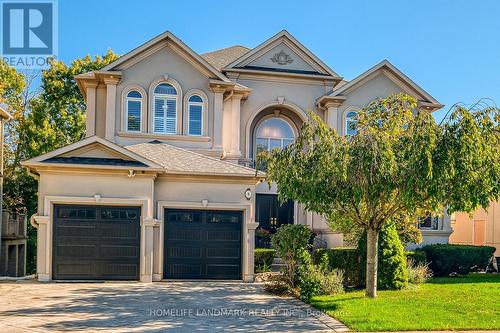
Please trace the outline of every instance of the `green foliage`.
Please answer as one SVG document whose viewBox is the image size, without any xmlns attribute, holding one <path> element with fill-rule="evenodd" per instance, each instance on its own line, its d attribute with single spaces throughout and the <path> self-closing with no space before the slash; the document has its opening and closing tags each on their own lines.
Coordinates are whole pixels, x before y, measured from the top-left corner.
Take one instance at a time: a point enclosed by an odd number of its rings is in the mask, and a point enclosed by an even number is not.
<svg viewBox="0 0 500 333">
<path fill-rule="evenodd" d="M 404 248 L 401 242 L 394 224 L 390 223 L 383 227 L 379 234 L 378 255 L 378 285 L 380 289 L 390 289 L 398 290 L 408 286 L 408 274 L 406 264 L 406 258 Z M 366 261 L 366 236 L 363 236 L 360 240 L 358 247 L 361 254 L 361 260 L 364 264 Z M 366 272 L 362 270 L 362 276 L 365 277 Z"/>
<path fill-rule="evenodd" d="M 11 126 L 11 136 L 17 138 L 6 148 L 12 152 L 7 158 L 5 168 L 5 203 L 13 209 L 22 209 L 26 208 L 28 215 L 35 213 L 37 204 L 36 191 L 36 181 L 21 167 L 20 162 L 75 142 L 83 138 L 85 127 L 85 105 L 84 100 L 78 89 L 74 76 L 85 72 L 100 69 L 116 59 L 117 55 L 109 50 L 105 56 L 97 56 L 93 59 L 89 56 L 73 61 L 69 67 L 61 61 L 52 61 L 49 69 L 42 72 L 40 93 L 28 99 L 29 94 L 25 92 L 23 101 L 24 109 L 18 112 L 16 120 Z M 27 86 L 25 81 L 23 87 Z"/>
<path fill-rule="evenodd" d="M 407 261 L 408 281 L 411 284 L 421 284 L 427 281 L 432 277 L 432 273 L 430 269 L 428 264 L 424 262 L 415 262 L 411 259 Z"/>
<path fill-rule="evenodd" d="M 408 261 L 412 261 L 413 263 L 420 264 L 427 264 L 427 260 L 426 253 L 420 249 L 417 249 L 413 251 L 406 251 L 407 262 Z"/>
<path fill-rule="evenodd" d="M 414 226 L 414 217 L 439 212 L 446 206 L 449 213 L 456 211 L 470 212 L 479 207 L 486 208 L 490 202 L 500 199 L 500 108 L 467 109 L 461 106 L 454 106 L 449 117 L 441 124 L 436 123 L 430 112 L 418 108 L 415 98 L 400 93 L 373 102 L 358 113 L 357 134 L 349 137 L 341 136 L 321 120 L 319 116 L 310 113 L 311 120 L 304 124 L 295 143 L 280 151 L 276 150 L 259 156 L 267 165 L 267 179 L 269 183 L 276 182 L 281 200 L 290 199 L 301 203 L 307 210 L 326 215 L 333 230 L 348 230 L 354 228 L 378 231 L 391 219 L 401 235 Z M 374 280 L 377 272 L 371 269 L 370 281 Z M 369 285 L 370 295 L 375 296 L 374 285 Z"/>
<path fill-rule="evenodd" d="M 495 251 L 495 247 L 485 246 L 459 245 L 446 244 L 437 244 L 433 245 L 428 245 L 421 248 L 421 251 L 425 252 L 429 266 L 435 276 L 446 276 L 453 274 L 465 275 L 471 272 L 481 271 L 485 270 Z"/>
<path fill-rule="evenodd" d="M 289 285 L 293 288 L 296 282 L 296 276 L 297 270 L 303 258 L 303 250 L 308 250 L 309 246 L 309 240 L 311 236 L 311 232 L 307 226 L 303 225 L 282 225 L 272 237 L 272 246 L 276 251 L 276 255 L 280 257 L 284 261 L 285 265 L 283 273 L 285 278 Z"/>
<path fill-rule="evenodd" d="M 275 250 L 273 249 L 257 248 L 254 252 L 255 271 L 259 273 L 268 272 L 270 269 L 275 256 Z"/>
<path fill-rule="evenodd" d="M 334 270 L 330 270 L 328 266 L 328 258 L 326 254 L 322 258 L 319 265 L 312 264 L 311 256 L 307 250 L 302 250 L 300 254 L 301 258 L 301 264 L 299 267 L 298 286 L 300 298 L 307 303 L 313 296 L 322 295 L 331 295 L 339 293 L 343 291 L 343 275 L 342 271 Z"/>
<path fill-rule="evenodd" d="M 314 263 L 318 265 L 326 258 L 328 267 L 331 270 L 338 270 L 343 272 L 344 276 L 344 282 L 346 286 L 357 287 L 363 285 L 362 274 L 364 268 L 360 262 L 360 256 L 359 251 L 355 248 L 335 248 L 331 249 L 319 249 L 313 252 L 312 258 Z"/>
</svg>

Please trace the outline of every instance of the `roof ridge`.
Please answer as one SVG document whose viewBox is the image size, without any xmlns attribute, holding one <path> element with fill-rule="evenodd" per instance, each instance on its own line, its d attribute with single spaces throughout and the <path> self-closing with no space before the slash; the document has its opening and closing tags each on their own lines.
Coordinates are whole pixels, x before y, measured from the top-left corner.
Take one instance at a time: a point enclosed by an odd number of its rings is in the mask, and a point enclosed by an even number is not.
<svg viewBox="0 0 500 333">
<path fill-rule="evenodd" d="M 230 46 L 214 50 L 202 53 L 199 55 L 205 55 L 213 53 L 222 51 L 233 48 L 238 47 L 244 48 L 245 49 L 249 51 L 251 48 L 245 46 L 240 44 L 237 44 Z"/>
</svg>

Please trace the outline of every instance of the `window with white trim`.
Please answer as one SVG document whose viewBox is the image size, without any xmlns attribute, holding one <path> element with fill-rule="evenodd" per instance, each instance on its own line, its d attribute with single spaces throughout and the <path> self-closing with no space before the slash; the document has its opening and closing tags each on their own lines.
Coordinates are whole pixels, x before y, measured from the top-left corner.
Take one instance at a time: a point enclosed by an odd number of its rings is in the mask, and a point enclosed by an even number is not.
<svg viewBox="0 0 500 333">
<path fill-rule="evenodd" d="M 161 83 L 155 87 L 153 95 L 154 100 L 153 127 L 155 133 L 170 134 L 176 134 L 177 128 L 177 91 L 171 84 L 165 83 Z"/>
<path fill-rule="evenodd" d="M 351 111 L 347 113 L 345 123 L 345 134 L 348 135 L 355 135 L 357 132 L 357 114 L 355 111 Z"/>
<path fill-rule="evenodd" d="M 127 131 L 132 132 L 141 132 L 142 107 L 142 99 L 143 97 L 141 93 L 135 90 L 132 90 L 127 93 L 126 98 L 126 122 L 125 127 Z"/>
<path fill-rule="evenodd" d="M 192 95 L 188 101 L 188 135 L 195 136 L 201 136 L 203 133 L 203 120 L 204 106 L 204 102 L 202 97 L 198 95 Z"/>
</svg>

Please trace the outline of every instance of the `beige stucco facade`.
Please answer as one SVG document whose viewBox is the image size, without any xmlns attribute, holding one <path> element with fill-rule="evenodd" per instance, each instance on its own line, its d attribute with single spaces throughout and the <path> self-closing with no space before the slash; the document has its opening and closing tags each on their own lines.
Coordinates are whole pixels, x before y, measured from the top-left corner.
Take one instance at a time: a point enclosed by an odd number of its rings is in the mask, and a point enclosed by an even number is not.
<svg viewBox="0 0 500 333">
<path fill-rule="evenodd" d="M 341 134 L 345 134 L 347 112 L 359 110 L 375 99 L 403 91 L 418 99 L 420 107 L 431 112 L 443 106 L 386 60 L 347 82 L 313 54 L 285 30 L 252 49 L 234 48 L 229 48 L 200 56 L 172 34 L 167 32 L 147 42 L 100 70 L 79 75 L 75 77 L 87 104 L 86 139 L 80 143 L 23 163 L 39 181 L 39 212 L 31 221 L 38 227 L 38 272 L 40 280 L 51 280 L 52 222 L 52 206 L 58 203 L 82 203 L 141 206 L 141 265 L 140 280 L 145 281 L 162 279 L 164 220 L 163 212 L 165 207 L 182 208 L 234 210 L 243 211 L 242 246 L 242 279 L 250 282 L 253 278 L 254 231 L 259 222 L 255 212 L 255 196 L 262 193 L 275 194 L 278 189 L 261 182 L 264 176 L 247 170 L 254 165 L 256 146 L 256 129 L 265 119 L 276 118 L 286 120 L 296 137 L 301 126 L 308 118 L 308 112 L 314 112 Z M 158 108 L 155 104 L 155 88 L 160 84 L 169 84 L 177 93 L 169 97 L 175 105 L 174 130 L 168 134 L 155 131 Z M 295 202 L 293 223 L 304 224 L 323 236 L 330 247 L 343 245 L 342 235 L 331 231 L 322 216 L 305 210 Z M 131 90 L 140 93 L 139 130 L 130 131 L 127 127 L 127 95 Z M 189 100 L 194 94 L 202 99 L 201 134 L 189 135 Z M 83 158 L 104 160 L 119 159 L 123 166 L 83 165 L 69 163 Z M 449 227 L 443 223 L 436 237 L 449 236 Z M 157 144 L 184 149 L 155 152 Z M 47 163 L 50 158 L 66 158 L 63 164 Z M 173 165 L 168 161 L 177 158 L 181 161 Z M 252 193 L 251 198 L 245 197 L 247 189 Z M 194 170 L 189 163 L 198 163 Z"/>
<path fill-rule="evenodd" d="M 449 242 L 456 244 L 481 245 L 492 246 L 496 248 L 495 256 L 500 258 L 500 206 L 499 202 L 491 202 L 490 206 L 486 209 L 478 209 L 471 214 L 463 213 L 455 213 L 451 225 L 453 232 L 450 237 Z"/>
</svg>

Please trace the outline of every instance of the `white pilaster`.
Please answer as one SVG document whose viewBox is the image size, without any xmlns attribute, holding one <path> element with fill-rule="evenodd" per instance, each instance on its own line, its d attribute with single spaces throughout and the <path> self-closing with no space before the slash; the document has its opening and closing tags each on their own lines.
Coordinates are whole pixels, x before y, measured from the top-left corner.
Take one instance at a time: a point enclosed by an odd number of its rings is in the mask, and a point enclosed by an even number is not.
<svg viewBox="0 0 500 333">
<path fill-rule="evenodd" d="M 116 86 L 120 78 L 110 77 L 104 79 L 106 86 L 106 119 L 105 138 L 110 141 L 114 141 L 115 131 L 116 100 Z"/>
<path fill-rule="evenodd" d="M 247 227 L 246 238 L 248 253 L 244 257 L 243 268 L 244 266 L 243 279 L 244 282 L 254 282 L 254 262 L 255 240 L 255 231 L 259 224 L 254 222 L 249 222 L 251 223 L 247 223 Z"/>
<path fill-rule="evenodd" d="M 86 137 L 92 136 L 96 134 L 96 95 L 97 81 L 93 82 L 86 82 L 86 103 L 87 107 L 86 124 Z"/>
<path fill-rule="evenodd" d="M 144 219 L 142 226 L 142 232 L 141 243 L 142 253 L 141 267 L 140 282 L 152 282 L 153 278 L 154 254 L 154 231 L 153 229 L 156 222 L 152 219 Z"/>
<path fill-rule="evenodd" d="M 230 155 L 233 157 L 241 157 L 240 144 L 240 112 L 242 95 L 238 94 L 234 94 L 232 98 L 231 113 L 231 126 L 232 130 L 231 145 Z"/>
<path fill-rule="evenodd" d="M 327 104 L 326 121 L 329 126 L 334 129 L 339 133 L 338 120 L 338 107 L 337 105 Z"/>
<path fill-rule="evenodd" d="M 225 90 L 224 88 L 213 88 L 212 91 L 214 91 L 214 111 L 213 140 L 213 149 L 221 150 L 223 145 L 222 141 L 223 129 L 223 117 L 224 107 L 223 94 Z"/>
</svg>

